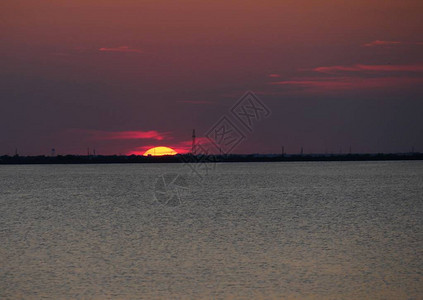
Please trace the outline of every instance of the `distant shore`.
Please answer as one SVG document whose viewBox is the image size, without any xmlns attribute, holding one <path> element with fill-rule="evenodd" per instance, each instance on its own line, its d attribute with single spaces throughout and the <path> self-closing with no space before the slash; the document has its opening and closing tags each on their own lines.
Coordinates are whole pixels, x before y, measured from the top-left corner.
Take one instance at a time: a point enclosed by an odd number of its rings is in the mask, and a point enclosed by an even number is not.
<svg viewBox="0 0 423 300">
<path fill-rule="evenodd" d="M 0 164 L 102 164 L 125 163 L 203 163 L 226 162 L 275 162 L 310 161 L 382 161 L 423 160 L 423 153 L 379 153 L 375 154 L 294 154 L 248 154 L 244 155 L 240 154 L 220 155 L 193 155 L 189 154 L 169 156 L 139 156 L 133 155 L 129 156 L 115 155 L 68 155 L 46 156 L 0 156 Z"/>
</svg>

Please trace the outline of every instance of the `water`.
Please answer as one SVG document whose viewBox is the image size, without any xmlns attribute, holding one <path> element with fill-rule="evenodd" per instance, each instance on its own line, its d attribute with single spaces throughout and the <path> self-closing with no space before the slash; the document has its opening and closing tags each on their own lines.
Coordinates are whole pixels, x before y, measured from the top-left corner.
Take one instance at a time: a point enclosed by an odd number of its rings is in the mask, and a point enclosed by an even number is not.
<svg viewBox="0 0 423 300">
<path fill-rule="evenodd" d="M 407 162 L 226 163 L 218 165 L 214 171 L 200 183 L 195 176 L 185 177 L 177 202 L 159 202 L 161 190 L 156 181 L 159 174 L 185 172 L 187 167 L 177 164 L 0 166 L 0 299 L 37 299 L 41 298 L 62 299 L 157 299 L 191 298 L 238 299 L 422 299 L 423 291 L 423 162 Z"/>
</svg>

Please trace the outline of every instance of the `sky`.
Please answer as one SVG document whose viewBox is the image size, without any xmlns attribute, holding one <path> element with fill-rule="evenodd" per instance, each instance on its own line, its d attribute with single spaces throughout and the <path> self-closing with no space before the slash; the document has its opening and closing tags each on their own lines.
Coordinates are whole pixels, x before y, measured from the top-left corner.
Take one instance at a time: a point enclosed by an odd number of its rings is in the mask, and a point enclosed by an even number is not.
<svg viewBox="0 0 423 300">
<path fill-rule="evenodd" d="M 2 2 L 0 12 L 0 154 L 14 155 L 16 148 L 20 155 L 50 155 L 53 147 L 57 154 L 87 154 L 87 147 L 99 154 L 141 154 L 154 146 L 168 146 L 181 153 L 190 151 L 192 130 L 196 129 L 197 141 L 204 141 L 225 115 L 243 138 L 230 153 L 280 153 L 282 145 L 286 153 L 303 153 L 394 152 L 423 151 L 423 0 L 362 0 L 346 1 L 324 0 L 197 1 L 191 0 L 50 0 L 16 0 Z M 247 128 L 230 110 L 248 90 L 270 111 Z"/>
</svg>

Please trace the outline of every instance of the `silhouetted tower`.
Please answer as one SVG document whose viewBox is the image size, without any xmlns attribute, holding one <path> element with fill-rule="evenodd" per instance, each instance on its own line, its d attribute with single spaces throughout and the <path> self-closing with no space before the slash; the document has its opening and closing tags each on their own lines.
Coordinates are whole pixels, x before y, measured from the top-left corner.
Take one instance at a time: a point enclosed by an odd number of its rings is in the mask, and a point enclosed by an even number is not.
<svg viewBox="0 0 423 300">
<path fill-rule="evenodd" d="M 54 156 L 56 155 L 55 148 L 52 148 L 51 151 L 51 156 L 55 157 Z"/>
<path fill-rule="evenodd" d="M 195 153 L 196 142 L 196 138 L 195 129 L 193 129 L 192 136 L 192 146 L 191 153 L 195 154 L 193 153 Z"/>
<path fill-rule="evenodd" d="M 303 155 L 304 151 L 303 153 L 303 147 L 301 147 L 300 155 Z"/>
<path fill-rule="evenodd" d="M 285 153 L 284 149 L 284 146 L 282 146 L 281 149 L 281 154 L 283 157 Z"/>
<path fill-rule="evenodd" d="M 16 157 L 19 156 L 18 150 L 19 149 L 15 148 L 15 155 Z"/>
</svg>

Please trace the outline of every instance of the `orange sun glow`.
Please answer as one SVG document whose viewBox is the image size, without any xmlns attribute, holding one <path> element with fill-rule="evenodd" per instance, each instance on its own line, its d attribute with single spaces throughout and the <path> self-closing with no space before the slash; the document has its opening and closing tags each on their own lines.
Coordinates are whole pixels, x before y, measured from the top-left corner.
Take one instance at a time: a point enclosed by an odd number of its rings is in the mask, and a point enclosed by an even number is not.
<svg viewBox="0 0 423 300">
<path fill-rule="evenodd" d="M 167 147 L 160 146 L 158 147 L 150 148 L 150 149 L 146 151 L 143 155 L 146 156 L 150 156 L 148 155 L 155 156 L 174 155 L 178 154 L 176 151 L 171 148 Z"/>
</svg>

